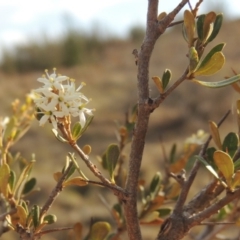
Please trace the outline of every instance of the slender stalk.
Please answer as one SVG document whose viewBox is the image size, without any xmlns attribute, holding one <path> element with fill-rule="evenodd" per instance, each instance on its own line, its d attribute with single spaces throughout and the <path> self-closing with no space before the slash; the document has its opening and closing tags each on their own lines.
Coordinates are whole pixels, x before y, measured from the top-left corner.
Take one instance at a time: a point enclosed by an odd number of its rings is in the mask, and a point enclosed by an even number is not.
<svg viewBox="0 0 240 240">
<path fill-rule="evenodd" d="M 176 15 L 188 1 L 184 0 L 170 13 L 160 22 L 157 21 L 158 9 L 158 0 L 149 0 L 148 3 L 146 36 L 145 37 L 141 49 L 138 54 L 137 65 L 138 63 L 138 117 L 133 134 L 129 164 L 128 177 L 125 189 L 129 194 L 129 198 L 124 205 L 124 209 L 128 234 L 130 240 L 134 240 L 136 239 L 141 240 L 142 238 L 138 220 L 137 205 L 137 198 L 138 180 L 144 148 L 145 142 L 145 138 L 148 126 L 149 118 L 151 113 L 154 109 L 153 102 L 149 97 L 149 63 L 152 52 L 157 39 L 166 29 L 171 22 L 172 22 Z"/>
</svg>

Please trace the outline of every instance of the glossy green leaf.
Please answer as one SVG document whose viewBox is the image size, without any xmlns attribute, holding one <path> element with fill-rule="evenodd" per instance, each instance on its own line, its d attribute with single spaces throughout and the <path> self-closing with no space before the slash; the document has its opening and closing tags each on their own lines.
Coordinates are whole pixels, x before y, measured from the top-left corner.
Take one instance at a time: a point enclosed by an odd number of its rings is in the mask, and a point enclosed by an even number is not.
<svg viewBox="0 0 240 240">
<path fill-rule="evenodd" d="M 76 165 L 75 167 L 74 163 L 71 167 L 71 168 L 68 173 L 66 177 L 66 180 L 70 177 L 72 176 L 76 169 Z"/>
<path fill-rule="evenodd" d="M 195 72 L 194 70 L 194 76 L 206 76 L 215 74 L 218 71 L 222 68 L 225 62 L 225 58 L 222 52 L 215 52 L 209 60 L 205 63 L 203 67 L 199 67 Z"/>
<path fill-rule="evenodd" d="M 48 214 L 50 215 L 46 215 L 43 220 L 45 222 L 47 222 L 47 224 L 52 224 L 56 222 L 57 222 L 57 218 L 56 215 L 52 214 Z"/>
<path fill-rule="evenodd" d="M 161 175 L 160 172 L 157 172 L 154 176 L 150 184 L 150 191 L 151 193 L 155 193 L 159 188 L 160 183 L 161 179 Z"/>
<path fill-rule="evenodd" d="M 98 222 L 94 223 L 91 227 L 90 231 L 89 240 L 104 240 L 107 236 L 109 233 L 111 229 L 111 227 L 109 223 L 105 222 Z"/>
<path fill-rule="evenodd" d="M 23 189 L 22 193 L 25 194 L 26 194 L 32 191 L 35 186 L 37 181 L 36 178 L 32 178 L 26 182 Z"/>
<path fill-rule="evenodd" d="M 197 72 L 198 70 L 199 69 L 204 68 L 205 65 L 209 62 L 213 55 L 217 52 L 221 52 L 223 48 L 224 48 L 226 44 L 225 43 L 221 43 L 217 45 L 211 49 L 211 50 L 206 56 L 198 65 L 196 69 Z"/>
<path fill-rule="evenodd" d="M 240 169 L 240 158 L 238 159 L 234 162 L 234 167 L 235 171 Z"/>
<path fill-rule="evenodd" d="M 106 151 L 102 156 L 102 166 L 106 171 L 108 169 L 107 162 L 107 156 Z"/>
<path fill-rule="evenodd" d="M 114 170 L 117 164 L 118 159 L 120 154 L 120 150 L 117 144 L 112 144 L 108 146 L 106 153 L 107 168 L 109 172 L 112 182 L 114 182 Z"/>
<path fill-rule="evenodd" d="M 240 74 L 238 75 L 236 75 L 227 79 L 221 80 L 223 81 L 213 82 L 205 82 L 200 80 L 194 79 L 192 81 L 205 87 L 212 88 L 219 88 L 224 87 L 230 85 L 235 82 L 239 81 L 240 79 Z"/>
<path fill-rule="evenodd" d="M 38 205 L 34 205 L 32 209 L 32 216 L 33 224 L 35 228 L 40 224 L 40 207 Z"/>
<path fill-rule="evenodd" d="M 81 126 L 80 122 L 76 122 L 73 127 L 72 132 L 72 136 L 75 141 L 79 139 L 81 135 L 82 130 L 82 126 Z"/>
<path fill-rule="evenodd" d="M 216 37 L 219 32 L 220 29 L 222 25 L 223 19 L 223 15 L 222 13 L 217 15 L 214 23 L 213 30 L 210 36 L 207 41 L 207 42 L 211 42 Z"/>
<path fill-rule="evenodd" d="M 169 81 L 171 80 L 171 76 L 172 74 L 170 70 L 168 69 L 166 69 L 163 74 L 162 79 L 162 86 L 164 91 L 168 85 Z"/>
<path fill-rule="evenodd" d="M 8 181 L 11 190 L 13 191 L 16 181 L 16 174 L 12 169 L 10 172 L 9 183 Z"/>
<path fill-rule="evenodd" d="M 205 14 L 201 14 L 203 15 L 198 16 L 197 23 L 197 30 L 198 38 L 202 41 L 203 41 L 204 33 L 203 35 L 203 30 L 204 20 L 206 15 Z"/>
<path fill-rule="evenodd" d="M 175 162 L 176 155 L 177 145 L 175 144 L 173 144 L 170 152 L 169 161 L 170 164 Z"/>
<path fill-rule="evenodd" d="M 157 211 L 159 213 L 159 217 L 165 217 L 169 215 L 172 211 L 172 209 L 170 208 L 162 208 L 154 211 Z"/>
<path fill-rule="evenodd" d="M 120 204 L 118 203 L 113 206 L 114 211 L 116 211 L 119 217 L 122 217 L 122 209 Z"/>
<path fill-rule="evenodd" d="M 52 131 L 54 135 L 60 142 L 65 143 L 69 141 L 67 140 L 60 135 L 56 129 L 52 129 Z"/>
<path fill-rule="evenodd" d="M 214 169 L 203 157 L 196 155 L 195 158 L 200 161 L 200 162 L 204 164 L 204 165 L 211 174 L 217 179 L 221 181 L 221 180 L 218 175 L 218 174 Z"/>
<path fill-rule="evenodd" d="M 87 119 L 86 117 L 86 122 L 83 128 L 82 127 L 81 135 L 83 135 L 83 134 L 87 129 L 93 120 L 94 116 L 95 115 L 88 115 Z"/>
<path fill-rule="evenodd" d="M 209 126 L 211 135 L 214 141 L 214 142 L 219 149 L 222 149 L 222 145 L 219 133 L 218 127 L 216 123 L 212 121 L 209 121 Z"/>
<path fill-rule="evenodd" d="M 230 156 L 226 153 L 220 150 L 216 150 L 218 151 L 215 151 L 213 156 L 214 160 L 215 163 L 220 172 L 222 173 L 226 181 L 228 186 L 231 186 L 231 183 L 234 172 L 234 165 L 232 160 Z"/>
<path fill-rule="evenodd" d="M 215 165 L 213 158 L 213 155 L 216 150 L 216 148 L 212 147 L 211 147 L 207 149 L 206 152 L 206 157 L 205 157 L 207 162 L 212 166 L 213 166 L 213 163 Z"/>
<path fill-rule="evenodd" d="M 193 42 L 195 30 L 195 20 L 193 15 L 191 11 L 187 10 L 185 10 L 184 13 L 184 26 L 187 38 L 187 39 L 189 46 L 189 47 L 193 46 Z"/>
<path fill-rule="evenodd" d="M 233 157 L 238 148 L 239 140 L 238 135 L 235 133 L 232 132 L 228 133 L 223 142 L 222 149 L 222 150 L 226 152 L 232 157 Z"/>
</svg>

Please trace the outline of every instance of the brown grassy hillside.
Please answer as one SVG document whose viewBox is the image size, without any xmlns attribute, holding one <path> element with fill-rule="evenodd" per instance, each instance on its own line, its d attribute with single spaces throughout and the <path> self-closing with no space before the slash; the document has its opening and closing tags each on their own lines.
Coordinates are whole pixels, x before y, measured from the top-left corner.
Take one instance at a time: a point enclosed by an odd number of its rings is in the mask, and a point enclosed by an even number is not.
<svg viewBox="0 0 240 240">
<path fill-rule="evenodd" d="M 115 40 L 109 43 L 100 54 L 101 60 L 92 64 L 85 64 L 65 69 L 58 69 L 59 73 L 75 78 L 78 83 L 83 81 L 87 84 L 82 91 L 93 100 L 89 106 L 96 109 L 94 121 L 83 138 L 79 140 L 79 145 L 91 144 L 93 149 L 91 156 L 92 161 L 97 164 L 96 155 L 101 155 L 109 143 L 115 142 L 115 120 L 124 122 L 124 113 L 137 102 L 136 79 L 136 68 L 132 52 L 133 48 L 140 48 L 141 43 L 136 42 Z M 176 141 L 181 148 L 181 142 L 187 137 L 201 128 L 208 131 L 208 120 L 218 121 L 225 112 L 231 108 L 238 96 L 234 92 L 230 86 L 223 89 L 210 90 L 186 81 L 153 113 L 150 122 L 143 162 L 143 175 L 152 176 L 155 171 L 161 171 L 161 152 L 159 137 L 161 137 L 167 149 Z M 43 192 L 31 197 L 41 205 L 55 184 L 52 176 L 52 172 L 61 170 L 67 152 L 72 150 L 67 146 L 58 142 L 50 132 L 50 125 L 40 129 L 36 120 L 27 135 L 14 147 L 14 151 L 21 151 L 24 157 L 29 159 L 32 153 L 36 154 L 36 164 L 34 172 L 38 177 L 38 184 Z M 53 210 L 57 211 L 59 225 L 69 225 L 76 221 L 90 222 L 90 217 L 100 218 L 103 214 L 106 220 L 111 215 L 96 196 L 99 191 L 94 186 L 74 191 L 66 191 L 58 200 Z M 150 76 L 161 75 L 166 68 L 172 69 L 173 77 L 172 81 L 178 78 L 187 66 L 187 46 L 181 35 L 181 26 L 172 28 L 163 36 L 158 41 L 151 61 Z M 19 74 L 10 74 L 0 73 L 0 98 L 1 102 L 0 115 L 4 116 L 10 113 L 10 102 L 16 98 L 23 99 L 25 93 L 41 85 L 35 80 L 44 73 L 42 71 Z M 232 75 L 231 67 L 240 73 L 240 50 L 239 46 L 240 40 L 240 20 L 238 21 L 224 23 L 222 31 L 211 46 L 223 42 L 227 43 L 224 52 L 227 61 L 223 69 L 213 78 L 203 78 L 208 81 L 222 80 L 226 76 Z M 235 115 L 229 117 L 222 129 L 223 134 L 227 131 L 236 131 Z M 58 239 L 66 239 L 66 235 L 62 233 L 42 238 L 47 240 Z M 106 189 L 107 198 L 112 206 L 115 201 Z M 154 85 L 150 82 L 152 98 L 157 95 Z M 91 173 L 81 164 L 82 168 L 91 179 Z M 2 240 L 9 239 L 7 233 Z M 202 186 L 203 182 L 198 182 L 197 186 Z M 85 206 L 85 196 L 89 197 Z M 146 230 L 145 240 L 149 236 Z M 151 232 L 158 232 L 155 227 Z M 55 66 L 49 66 L 49 70 Z"/>
</svg>

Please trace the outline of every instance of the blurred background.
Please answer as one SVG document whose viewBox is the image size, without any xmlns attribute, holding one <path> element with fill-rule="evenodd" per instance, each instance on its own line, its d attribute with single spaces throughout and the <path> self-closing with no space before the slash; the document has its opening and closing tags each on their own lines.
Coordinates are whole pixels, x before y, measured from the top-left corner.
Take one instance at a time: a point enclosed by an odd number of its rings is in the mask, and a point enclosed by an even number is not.
<svg viewBox="0 0 240 240">
<path fill-rule="evenodd" d="M 20 1 L 10 0 L 0 2 L 0 84 L 0 99 L 1 103 L 0 116 L 8 116 L 11 112 L 11 102 L 16 98 L 23 100 L 26 93 L 41 85 L 35 80 L 42 75 L 45 69 L 57 68 L 57 72 L 75 79 L 79 84 L 83 81 L 87 84 L 83 89 L 83 93 L 92 100 L 88 107 L 96 109 L 94 120 L 87 132 L 79 141 L 80 147 L 88 143 L 92 146 L 91 160 L 100 167 L 96 157 L 102 154 L 109 144 L 117 141 L 115 136 L 116 122 L 123 123 L 125 119 L 125 113 L 137 103 L 136 78 L 137 70 L 132 53 L 133 48 L 139 49 L 145 34 L 145 28 L 147 5 L 147 0 L 123 0 L 81 1 L 83 2 L 55 0 L 35 2 L 26 0 Z M 231 87 L 213 90 L 201 87 L 186 81 L 152 114 L 148 131 L 141 175 L 149 181 L 156 171 L 160 171 L 163 164 L 160 137 L 168 152 L 173 143 L 177 143 L 180 155 L 184 139 L 201 129 L 208 131 L 208 120 L 218 121 L 229 109 L 233 109 L 231 116 L 226 121 L 221 128 L 222 139 L 228 131 L 238 131 L 234 109 L 234 105 L 238 97 Z M 30 159 L 32 153 L 36 154 L 36 162 L 33 174 L 37 175 L 38 182 L 41 192 L 35 194 L 31 200 L 38 204 L 43 205 L 55 183 L 52 176 L 53 172 L 60 171 L 64 163 L 67 152 L 71 151 L 70 147 L 57 141 L 51 132 L 50 124 L 41 129 L 35 119 L 27 135 L 23 137 L 13 149 L 14 153 L 20 151 L 25 159 Z M 110 191 L 91 186 L 80 188 L 66 189 L 59 197 L 50 213 L 57 213 L 58 219 L 58 226 L 69 226 L 78 221 L 88 225 L 92 218 L 111 221 L 111 215 L 99 198 L 98 194 L 103 194 L 110 207 L 117 202 Z M 217 81 L 233 75 L 231 68 L 240 73 L 240 67 L 240 4 L 238 0 L 209 0 L 203 2 L 199 14 L 214 10 L 218 13 L 224 12 L 224 21 L 222 29 L 216 39 L 210 44 L 206 52 L 219 43 L 226 42 L 227 44 L 223 51 L 226 58 L 226 63 L 223 69 L 212 77 L 201 78 L 207 81 Z M 151 61 L 150 76 L 161 76 L 166 67 L 172 71 L 172 83 L 181 76 L 188 63 L 186 55 L 188 50 L 187 45 L 182 36 L 181 24 L 167 30 L 165 34 L 158 40 Z M 160 1 L 159 12 L 165 11 L 169 12 L 178 4 L 178 0 L 172 1 Z M 50 240 L 55 239 L 67 239 L 67 233 L 57 233 L 44 236 L 42 239 Z M 158 231 L 158 227 L 152 228 L 144 228 L 144 239 L 151 239 L 151 232 L 155 236 Z M 206 174 L 206 177 L 195 183 L 196 191 L 210 179 L 204 169 L 201 174 Z M 156 97 L 158 93 L 155 89 L 154 84 L 150 81 L 151 96 Z M 2 236 L 2 240 L 13 239 L 18 239 L 16 235 L 7 234 Z M 81 167 L 88 177 L 95 179 L 82 163 Z M 177 15 L 176 21 L 182 19 L 183 11 Z M 128 146 L 125 150 L 127 157 L 129 152 Z M 191 1 L 193 7 L 197 1 Z"/>
</svg>

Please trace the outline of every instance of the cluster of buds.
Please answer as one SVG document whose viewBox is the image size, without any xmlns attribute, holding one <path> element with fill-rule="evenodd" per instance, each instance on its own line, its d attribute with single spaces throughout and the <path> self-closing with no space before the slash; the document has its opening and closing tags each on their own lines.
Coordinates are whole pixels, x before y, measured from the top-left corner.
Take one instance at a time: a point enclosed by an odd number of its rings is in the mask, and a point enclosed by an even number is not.
<svg viewBox="0 0 240 240">
<path fill-rule="evenodd" d="M 53 69 L 53 73 L 49 75 L 47 70 L 45 70 L 46 75 L 44 75 L 36 80 L 44 84 L 43 86 L 33 91 L 34 95 L 34 102 L 36 106 L 37 110 L 37 117 L 39 120 L 40 126 L 44 125 L 48 121 L 52 124 L 54 129 L 57 129 L 59 123 L 64 123 L 68 118 L 68 121 L 72 117 L 79 117 L 79 122 L 82 128 L 84 128 L 86 123 L 86 116 L 92 116 L 92 110 L 85 107 L 89 100 L 87 97 L 80 92 L 81 88 L 85 85 L 82 83 L 77 89 L 75 85 L 75 80 L 70 78 L 66 76 L 56 75 L 56 69 Z"/>
</svg>

